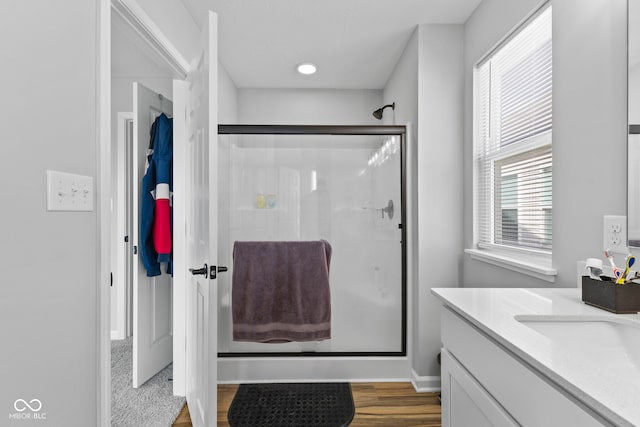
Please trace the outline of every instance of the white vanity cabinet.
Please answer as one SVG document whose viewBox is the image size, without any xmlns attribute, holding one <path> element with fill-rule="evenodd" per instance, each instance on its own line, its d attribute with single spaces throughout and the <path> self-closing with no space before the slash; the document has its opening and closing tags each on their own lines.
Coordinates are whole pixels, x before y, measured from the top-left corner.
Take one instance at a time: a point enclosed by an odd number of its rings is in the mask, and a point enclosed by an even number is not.
<svg viewBox="0 0 640 427">
<path fill-rule="evenodd" d="M 578 426 L 582 427 L 610 425 L 565 391 L 536 371 L 488 335 L 445 305 L 442 312 L 442 402 L 442 427 L 521 426 L 542 427 L 563 426 Z"/>
</svg>

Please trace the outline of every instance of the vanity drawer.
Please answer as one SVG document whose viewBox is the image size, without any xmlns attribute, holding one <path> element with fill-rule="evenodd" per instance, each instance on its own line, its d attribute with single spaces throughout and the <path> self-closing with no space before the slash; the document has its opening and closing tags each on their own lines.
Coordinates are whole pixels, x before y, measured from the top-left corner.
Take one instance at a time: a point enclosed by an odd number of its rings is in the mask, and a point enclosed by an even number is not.
<svg viewBox="0 0 640 427">
<path fill-rule="evenodd" d="M 451 310 L 445 307 L 442 312 L 442 339 L 443 345 L 501 407 L 520 425 L 536 427 L 541 426 L 556 426 L 560 427 L 577 426 L 581 427 L 610 425 L 558 387 L 538 373 L 530 369 L 494 341 Z M 443 410 L 447 404 L 443 403 Z"/>
</svg>

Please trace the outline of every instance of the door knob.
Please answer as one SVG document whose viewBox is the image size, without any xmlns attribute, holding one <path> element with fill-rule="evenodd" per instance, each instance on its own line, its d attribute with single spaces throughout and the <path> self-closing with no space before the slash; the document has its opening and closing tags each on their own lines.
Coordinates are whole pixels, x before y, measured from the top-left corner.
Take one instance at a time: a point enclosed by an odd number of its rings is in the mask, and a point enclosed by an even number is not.
<svg viewBox="0 0 640 427">
<path fill-rule="evenodd" d="M 204 275 L 206 279 L 208 276 L 208 271 L 207 264 L 205 263 L 203 268 L 196 269 L 192 268 L 189 269 L 190 272 L 194 275 Z"/>
<path fill-rule="evenodd" d="M 216 279 L 217 277 L 217 273 L 220 272 L 224 272 L 228 271 L 228 268 L 225 266 L 221 266 L 215 267 L 217 266 L 211 266 L 210 269 L 210 275 L 211 279 Z"/>
</svg>

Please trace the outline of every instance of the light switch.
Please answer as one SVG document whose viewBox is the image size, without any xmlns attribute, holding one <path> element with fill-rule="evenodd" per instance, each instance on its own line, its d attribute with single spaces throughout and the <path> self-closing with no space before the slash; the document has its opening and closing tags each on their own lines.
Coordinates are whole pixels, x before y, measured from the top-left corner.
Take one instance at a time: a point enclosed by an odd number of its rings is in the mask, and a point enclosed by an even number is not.
<svg viewBox="0 0 640 427">
<path fill-rule="evenodd" d="M 94 202 L 93 177 L 48 170 L 47 171 L 47 211 L 93 211 Z"/>
</svg>

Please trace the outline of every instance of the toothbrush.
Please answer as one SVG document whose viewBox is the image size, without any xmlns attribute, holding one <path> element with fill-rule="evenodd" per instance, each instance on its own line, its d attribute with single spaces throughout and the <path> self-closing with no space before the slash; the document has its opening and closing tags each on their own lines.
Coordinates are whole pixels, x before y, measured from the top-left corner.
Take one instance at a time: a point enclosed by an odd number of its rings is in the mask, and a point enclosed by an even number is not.
<svg viewBox="0 0 640 427">
<path fill-rule="evenodd" d="M 635 256 L 634 256 L 630 254 L 630 255 L 627 256 L 625 270 L 621 276 L 616 282 L 616 284 L 625 284 L 626 282 L 626 278 L 629 273 L 631 267 L 634 265 L 635 261 Z"/>
<path fill-rule="evenodd" d="M 611 250 L 610 249 L 606 249 L 604 253 L 605 253 L 605 257 L 608 259 L 610 264 L 613 269 L 614 276 L 617 280 L 621 277 L 621 273 L 622 273 L 617 267 L 615 264 L 613 257 L 611 254 Z"/>
</svg>

